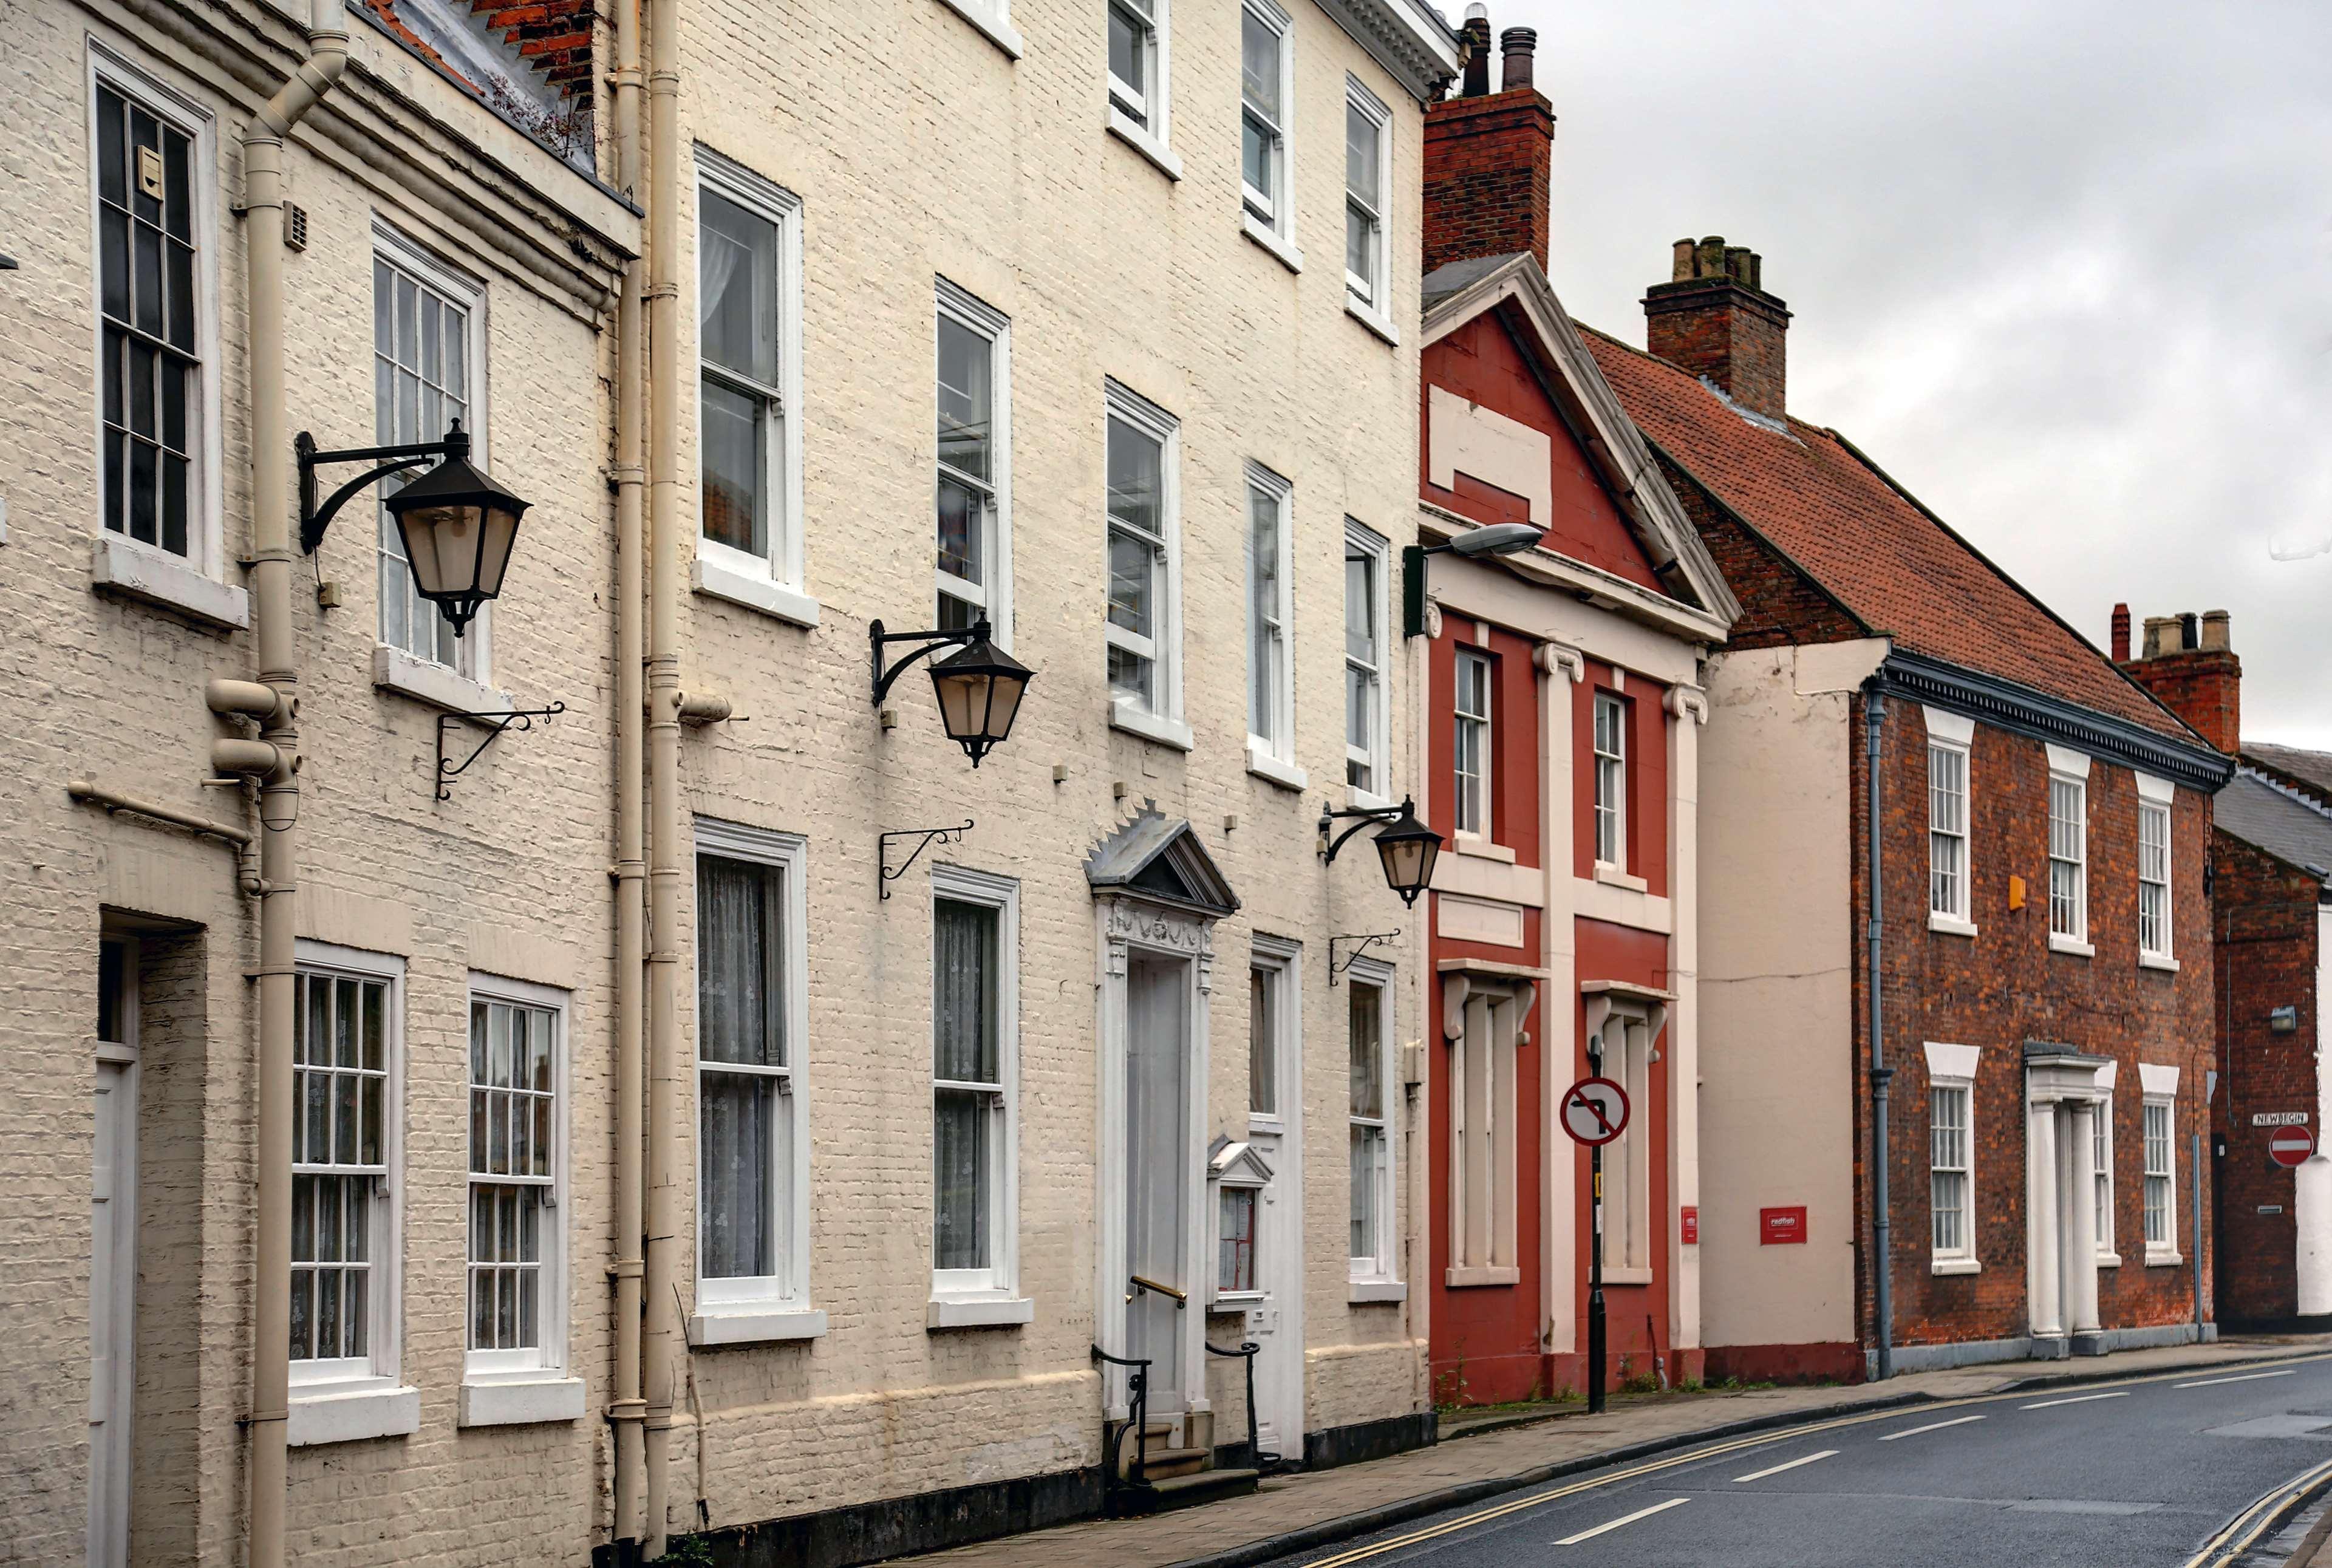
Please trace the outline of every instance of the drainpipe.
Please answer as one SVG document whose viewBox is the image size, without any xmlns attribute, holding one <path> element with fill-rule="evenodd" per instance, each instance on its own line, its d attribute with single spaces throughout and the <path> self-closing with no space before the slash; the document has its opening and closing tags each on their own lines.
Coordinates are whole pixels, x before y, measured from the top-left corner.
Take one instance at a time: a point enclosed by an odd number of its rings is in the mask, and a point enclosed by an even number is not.
<svg viewBox="0 0 2332 1568">
<path fill-rule="evenodd" d="M 1882 884 L 1881 762 L 1885 703 L 1883 690 L 1876 679 L 1865 688 L 1868 819 L 1868 1023 L 1873 1116 L 1875 1300 L 1878 1379 L 1883 1381 L 1892 1376 L 1892 1351 L 1888 1110 L 1892 1070 L 1886 1066 L 1882 1030 L 1881 966 L 1883 920 Z"/>
<path fill-rule="evenodd" d="M 642 1521 L 642 1318 L 644 1210 L 643 1186 L 643 1012 L 645 929 L 642 788 L 644 766 L 642 495 L 642 360 L 644 259 L 636 256 L 626 266 L 617 311 L 615 469 L 616 537 L 616 859 L 615 880 L 616 943 L 615 1089 L 616 1236 L 613 1398 L 608 1408 L 615 1448 L 612 1540 L 636 1542 Z M 616 9 L 615 136 L 617 186 L 636 199 L 641 184 L 641 66 L 638 0 L 618 0 Z"/>
<path fill-rule="evenodd" d="M 682 700 L 677 648 L 678 584 L 677 570 L 679 390 L 679 61 L 676 0 L 646 0 L 650 51 L 649 286 L 646 294 L 653 370 L 649 379 L 649 595 L 646 716 L 650 798 L 648 1067 L 645 1278 L 646 1335 L 644 1349 L 645 1500 L 645 1555 L 653 1560 L 666 1551 L 670 1447 L 675 1358 L 683 1348 L 674 1267 L 680 1209 L 677 1189 L 678 1039 L 679 746 Z"/>
<path fill-rule="evenodd" d="M 250 1568 L 282 1568 L 284 1560 L 289 1364 L 289 1315 L 298 789 L 297 669 L 290 587 L 293 559 L 288 488 L 291 438 L 286 411 L 283 213 L 284 146 L 289 133 L 330 91 L 346 67 L 348 41 L 338 0 L 312 0 L 307 57 L 255 117 L 243 141 L 248 287 L 250 418 L 253 461 L 253 616 L 258 681 L 274 695 L 272 709 L 257 717 L 266 756 L 261 776 L 259 1028 L 256 1117 L 255 1263 L 249 1435 L 250 1492 L 247 1559 Z"/>
</svg>

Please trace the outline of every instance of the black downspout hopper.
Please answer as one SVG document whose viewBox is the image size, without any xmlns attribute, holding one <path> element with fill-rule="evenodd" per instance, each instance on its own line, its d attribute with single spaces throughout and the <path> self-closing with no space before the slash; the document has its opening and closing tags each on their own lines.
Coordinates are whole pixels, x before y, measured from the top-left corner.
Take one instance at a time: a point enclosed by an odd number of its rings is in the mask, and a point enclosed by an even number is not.
<svg viewBox="0 0 2332 1568">
<path fill-rule="evenodd" d="M 1876 1380 L 1884 1381 L 1892 1376 L 1890 1166 L 1888 1114 L 1891 1070 L 1886 1066 L 1882 1030 L 1881 968 L 1883 918 L 1882 886 L 1881 760 L 1886 698 L 1878 676 L 1866 686 L 1868 837 L 1868 1016 L 1873 1120 Z"/>
</svg>

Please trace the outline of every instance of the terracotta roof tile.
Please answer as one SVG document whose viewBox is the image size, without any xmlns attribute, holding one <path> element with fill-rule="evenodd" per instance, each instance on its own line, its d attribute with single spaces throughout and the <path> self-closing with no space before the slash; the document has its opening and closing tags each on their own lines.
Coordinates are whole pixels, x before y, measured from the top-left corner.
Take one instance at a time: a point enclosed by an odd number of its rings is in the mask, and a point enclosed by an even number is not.
<svg viewBox="0 0 2332 1568">
<path fill-rule="evenodd" d="M 1974 549 L 1895 486 L 1835 432 L 1801 422 L 1753 421 L 1691 374 L 1582 324 L 1582 334 L 1638 426 L 1869 626 L 1906 649 L 2021 684 L 2183 741 L 2193 741 L 2193 731 Z"/>
</svg>

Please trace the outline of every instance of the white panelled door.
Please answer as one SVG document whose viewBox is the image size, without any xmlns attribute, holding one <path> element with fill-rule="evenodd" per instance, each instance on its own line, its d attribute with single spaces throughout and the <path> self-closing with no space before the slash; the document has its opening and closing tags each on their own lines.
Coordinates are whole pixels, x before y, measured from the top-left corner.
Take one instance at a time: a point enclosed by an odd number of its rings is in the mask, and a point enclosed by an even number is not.
<svg viewBox="0 0 2332 1568">
<path fill-rule="evenodd" d="M 99 1030 L 95 1061 L 91 1280 L 90 1511 L 87 1562 L 91 1568 L 124 1568 L 128 1561 L 134 1308 L 136 1274 L 137 1120 L 134 958 L 127 942 L 104 942 Z"/>
<path fill-rule="evenodd" d="M 1255 1366 L 1257 1444 L 1261 1450 L 1293 1461 L 1302 1458 L 1304 1346 L 1302 1297 L 1302 1081 L 1299 975 L 1292 950 L 1266 960 L 1261 949 L 1250 974 L 1250 1065 L 1248 1139 L 1258 1157 L 1274 1173 L 1257 1197 L 1252 1270 L 1260 1298 L 1246 1310 L 1241 1334 L 1259 1346 Z"/>
<path fill-rule="evenodd" d="M 1190 979 L 1188 960 L 1136 957 L 1128 967 L 1125 1081 L 1126 1253 L 1130 1275 L 1192 1295 L 1188 1244 L 1190 1189 L 1198 1177 L 1189 1160 L 1190 1101 Z M 1182 1305 L 1171 1296 L 1128 1282 L 1126 1355 L 1151 1361 L 1148 1409 L 1152 1417 L 1172 1416 L 1186 1409 L 1203 1372 L 1188 1375 L 1182 1364 Z"/>
</svg>

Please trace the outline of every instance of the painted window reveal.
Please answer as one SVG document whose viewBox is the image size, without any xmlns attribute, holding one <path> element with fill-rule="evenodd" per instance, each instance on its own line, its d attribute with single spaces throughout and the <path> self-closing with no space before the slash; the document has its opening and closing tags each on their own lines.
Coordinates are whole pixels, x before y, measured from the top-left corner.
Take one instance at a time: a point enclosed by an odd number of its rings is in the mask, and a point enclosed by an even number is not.
<svg viewBox="0 0 2332 1568">
<path fill-rule="evenodd" d="M 1386 315 L 1386 197 L 1390 187 L 1391 113 L 1384 104 L 1359 82 L 1348 81 L 1346 110 L 1346 264 L 1348 294 L 1353 302 L 1374 315 Z"/>
<path fill-rule="evenodd" d="M 1345 547 L 1345 646 L 1347 734 L 1346 784 L 1352 789 L 1381 796 L 1388 786 L 1385 743 L 1384 632 L 1388 613 L 1386 585 L 1387 540 L 1347 519 Z"/>
<path fill-rule="evenodd" d="M 1597 1041 L 1596 1071 L 1620 1084 L 1629 1097 L 1630 1114 L 1625 1130 L 1603 1148 L 1605 1257 L 1608 1267 L 1648 1271 L 1651 1267 L 1651 1133 L 1650 1068 L 1656 1047 L 1649 1032 L 1651 1020 L 1639 1004 L 1629 1003 L 1607 1020 Z"/>
<path fill-rule="evenodd" d="M 2086 940 L 2086 779 L 2052 775 L 2049 785 L 2050 826 L 2050 929 L 2052 935 L 2078 942 Z"/>
<path fill-rule="evenodd" d="M 386 979 L 303 968 L 295 978 L 291 1355 L 307 1376 L 328 1371 L 352 1375 L 370 1373 L 381 1317 L 397 1310 L 383 1287 L 394 1246 L 387 1194 L 393 1134 L 391 986 Z"/>
<path fill-rule="evenodd" d="M 2150 1259 L 2175 1252 L 2175 1165 L 2174 1104 L 2170 1099 L 2149 1096 L 2143 1103 L 2144 1209 L 2145 1238 Z"/>
<path fill-rule="evenodd" d="M 1930 913 L 1954 921 L 1969 921 L 1968 751 L 1962 746 L 1931 742 L 1927 751 L 1930 816 Z"/>
<path fill-rule="evenodd" d="M 477 995 L 472 999 L 470 1034 L 470 1187 L 468 1347 L 472 1352 L 525 1353 L 529 1360 L 541 1357 L 547 1349 L 546 1319 L 555 1306 L 549 1297 L 561 1287 L 557 1265 L 556 1187 L 560 1171 L 556 1140 L 559 1016 L 553 1009 Z"/>
<path fill-rule="evenodd" d="M 1165 106 L 1162 36 L 1167 0 L 1107 0 L 1107 57 L 1110 104 L 1135 127 L 1163 139 Z"/>
<path fill-rule="evenodd" d="M 103 422 L 101 514 L 106 530 L 183 558 L 202 553 L 203 358 L 205 352 L 197 205 L 201 189 L 195 134 L 177 120 L 101 77 L 95 87 L 100 381 Z"/>
<path fill-rule="evenodd" d="M 1348 980 L 1350 1200 L 1350 1253 L 1353 1277 L 1391 1276 L 1391 1150 L 1387 1103 L 1390 990 L 1385 984 L 1354 975 Z"/>
<path fill-rule="evenodd" d="M 1959 1259 L 1974 1257 L 1970 1151 L 1971 1085 L 1935 1084 L 1930 1090 L 1930 1140 L 1932 1248 L 1937 1259 Z"/>
<path fill-rule="evenodd" d="M 1284 238 L 1292 229 L 1292 196 L 1287 177 L 1287 98 L 1292 72 L 1292 19 L 1270 0 L 1248 0 L 1242 9 L 1241 48 L 1242 196 L 1246 211 L 1269 230 Z"/>
<path fill-rule="evenodd" d="M 1627 864 L 1626 820 L 1628 704 L 1623 697 L 1598 691 L 1593 701 L 1593 802 L 1596 862 L 1625 871 Z"/>
<path fill-rule="evenodd" d="M 2098 1251 L 2102 1257 L 2115 1254 L 2113 1139 L 2113 1101 L 2110 1092 L 2093 1107 L 2092 1135 L 2093 1180 L 2095 1191 L 2095 1230 Z"/>
<path fill-rule="evenodd" d="M 1250 743 L 1263 754 L 1282 762 L 1293 761 L 1293 667 L 1289 639 L 1292 598 L 1290 562 L 1291 489 L 1285 479 L 1252 464 L 1247 470 L 1248 535 L 1248 696 Z"/>
<path fill-rule="evenodd" d="M 476 415 L 473 384 L 483 369 L 474 363 L 475 320 L 481 301 L 478 290 L 384 234 L 374 258 L 376 438 L 379 445 L 411 445 L 443 440 L 452 421 L 459 419 L 482 454 L 483 433 Z M 441 608 L 418 594 L 399 530 L 385 501 L 422 472 L 418 469 L 381 481 L 377 515 L 380 642 L 412 655 L 479 678 L 479 637 L 457 637 Z"/>
<path fill-rule="evenodd" d="M 762 1281 L 774 1298 L 790 1295 L 792 1184 L 796 1114 L 789 1033 L 790 941 L 786 865 L 701 854 L 697 860 L 699 1182 L 699 1280 Z"/>
<path fill-rule="evenodd" d="M 941 897 L 934 901 L 934 1107 L 935 1270 L 990 1272 L 997 1267 L 1007 1112 L 999 973 L 1004 959 L 1001 941 L 1002 912 L 995 906 Z"/>
<path fill-rule="evenodd" d="M 937 626 L 947 630 L 966 630 L 985 617 L 1000 640 L 1008 643 L 1009 378 L 1008 322 L 1001 314 L 942 280 L 939 286 L 936 322 L 937 473 L 935 477 Z"/>
<path fill-rule="evenodd" d="M 1108 679 L 1114 703 L 1140 713 L 1172 719 L 1179 711 L 1179 674 L 1175 655 L 1178 576 L 1173 512 L 1174 425 L 1171 417 L 1112 382 L 1109 386 L 1105 450 L 1109 583 L 1105 635 Z"/>
<path fill-rule="evenodd" d="M 1455 658 L 1456 685 L 1454 739 L 1454 814 L 1457 831 L 1486 837 L 1491 835 L 1489 770 L 1492 761 L 1492 664 L 1486 653 L 1460 648 Z"/>
<path fill-rule="evenodd" d="M 2138 817 L 2139 949 L 2146 956 L 2166 959 L 2172 954 L 2170 840 L 2170 808 L 2167 804 L 2141 799 Z"/>
<path fill-rule="evenodd" d="M 1219 1242 L 1218 1291 L 1223 1294 L 1250 1294 L 1257 1292 L 1256 1256 L 1257 1188 L 1223 1184 L 1219 1189 Z"/>
<path fill-rule="evenodd" d="M 698 157 L 699 564 L 756 581 L 798 588 L 802 580 L 802 544 L 797 514 L 800 496 L 799 358 L 801 205 L 798 196 L 741 167 L 701 149 Z"/>
</svg>

